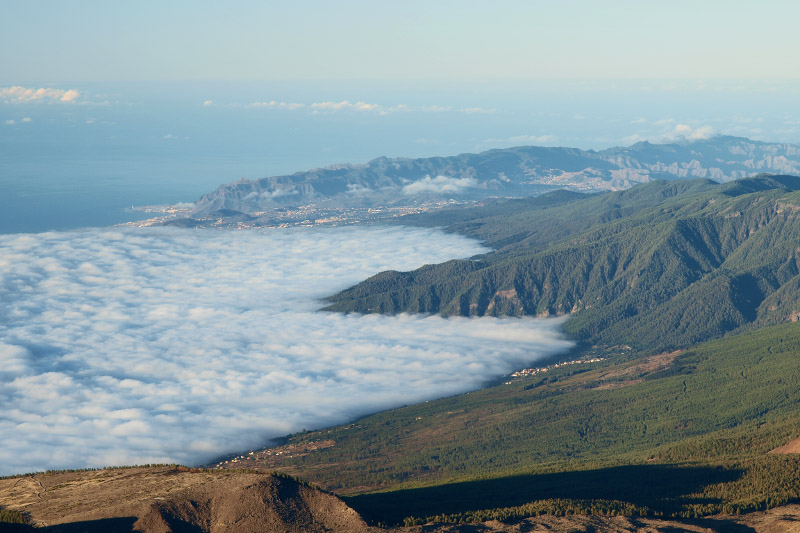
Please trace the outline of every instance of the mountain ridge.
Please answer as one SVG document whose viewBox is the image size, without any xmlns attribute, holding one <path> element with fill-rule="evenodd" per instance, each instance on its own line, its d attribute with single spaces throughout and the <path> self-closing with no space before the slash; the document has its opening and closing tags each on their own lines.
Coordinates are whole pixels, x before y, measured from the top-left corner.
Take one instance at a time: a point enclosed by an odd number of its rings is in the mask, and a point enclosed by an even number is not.
<svg viewBox="0 0 800 533">
<path fill-rule="evenodd" d="M 362 164 L 336 164 L 293 174 L 238 181 L 223 185 L 198 199 L 190 216 L 194 218 L 217 216 L 224 210 L 248 214 L 268 212 L 288 207 L 313 204 L 322 208 L 335 208 L 414 205 L 445 199 L 476 201 L 494 197 L 525 197 L 560 188 L 587 191 L 620 190 L 656 179 L 678 179 L 709 178 L 719 181 L 728 181 L 761 172 L 800 174 L 800 146 L 784 143 L 769 143 L 731 136 L 716 136 L 708 139 L 656 144 L 643 141 L 627 147 L 614 147 L 599 151 L 565 147 L 522 146 L 447 156 L 420 158 L 397 158 L 379 157 Z"/>
<path fill-rule="evenodd" d="M 538 198 L 539 208 L 505 212 L 501 204 L 473 209 L 449 219 L 447 229 L 480 239 L 497 250 L 469 260 L 456 260 L 407 272 L 383 272 L 328 298 L 328 311 L 371 313 L 431 313 L 467 316 L 544 316 L 573 314 L 564 327 L 574 338 L 592 343 L 624 344 L 657 350 L 678 348 L 747 327 L 797 320 L 800 301 L 796 289 L 800 282 L 800 178 L 792 176 L 760 176 L 719 185 L 707 180 L 675 182 L 656 181 L 623 191 L 566 200 L 559 196 L 548 206 L 549 194 Z M 445 212 L 419 216 L 416 223 L 434 226 Z"/>
</svg>

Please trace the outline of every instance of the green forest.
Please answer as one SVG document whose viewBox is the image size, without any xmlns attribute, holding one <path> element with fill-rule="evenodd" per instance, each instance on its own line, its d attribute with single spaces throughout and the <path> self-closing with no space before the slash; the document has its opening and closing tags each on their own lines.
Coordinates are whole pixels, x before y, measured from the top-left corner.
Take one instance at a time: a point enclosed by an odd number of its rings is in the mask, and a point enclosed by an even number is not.
<svg viewBox="0 0 800 533">
<path fill-rule="evenodd" d="M 800 435 L 800 324 L 782 324 L 705 343 L 687 350 L 647 356 L 630 351 L 606 351 L 604 362 L 564 366 L 541 375 L 517 378 L 466 394 L 376 414 L 348 425 L 291 436 L 290 444 L 332 440 L 336 444 L 305 455 L 281 458 L 272 466 L 346 495 L 348 503 L 376 524 L 414 523 L 431 519 L 459 522 L 550 513 L 640 514 L 693 517 L 722 512 L 744 512 L 782 504 L 800 499 L 800 456 L 767 453 Z"/>
<path fill-rule="evenodd" d="M 306 454 L 275 456 L 269 465 L 347 496 L 347 502 L 374 524 L 422 524 L 432 521 L 457 523 L 552 514 L 586 513 L 686 517 L 745 512 L 800 501 L 800 455 L 769 452 L 800 436 L 800 286 L 800 177 L 760 176 L 724 184 L 709 181 L 655 182 L 620 192 L 592 195 L 561 191 L 526 200 L 496 201 L 475 209 L 416 215 L 400 223 L 438 227 L 480 239 L 494 250 L 479 257 L 426 266 L 413 272 L 384 272 L 329 299 L 329 310 L 344 312 L 416 312 L 474 316 L 550 316 L 570 313 L 565 328 L 579 346 L 563 358 L 594 362 L 560 366 L 535 375 L 504 378 L 478 391 L 372 415 L 349 425 L 289 436 L 287 444 L 312 449 L 315 442 L 331 443 Z"/>
<path fill-rule="evenodd" d="M 439 226 L 480 239 L 495 250 L 475 258 L 425 266 L 413 272 L 383 272 L 330 298 L 328 311 L 370 313 L 432 313 L 469 316 L 551 316 L 572 313 L 564 328 L 574 338 L 593 344 L 622 344 L 653 351 L 683 347 L 743 329 L 781 323 L 797 315 L 800 305 L 800 178 L 789 176 L 761 176 L 720 185 L 708 180 L 677 182 L 658 181 L 620 192 L 589 196 L 562 191 L 527 200 L 504 202 L 461 212 L 439 213 L 404 219 L 403 223 Z"/>
</svg>

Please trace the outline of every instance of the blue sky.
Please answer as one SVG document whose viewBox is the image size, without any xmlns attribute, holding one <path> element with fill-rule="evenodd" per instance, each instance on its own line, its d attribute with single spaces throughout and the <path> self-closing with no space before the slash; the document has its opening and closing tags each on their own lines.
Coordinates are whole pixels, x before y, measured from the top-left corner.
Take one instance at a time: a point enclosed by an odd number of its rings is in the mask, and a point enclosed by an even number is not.
<svg viewBox="0 0 800 533">
<path fill-rule="evenodd" d="M 413 0 L 400 2 L 331 1 L 267 2 L 244 0 L 220 2 L 190 0 L 165 2 L 148 0 L 133 2 L 4 0 L 0 22 L 0 76 L 5 83 L 78 81 L 259 80 L 332 80 L 337 79 L 482 81 L 498 79 L 670 78 L 800 79 L 800 35 L 795 28 L 800 16 L 800 2 L 778 0 L 754 2 L 688 1 L 653 2 L 649 1 L 512 1 L 482 2 Z"/>
</svg>

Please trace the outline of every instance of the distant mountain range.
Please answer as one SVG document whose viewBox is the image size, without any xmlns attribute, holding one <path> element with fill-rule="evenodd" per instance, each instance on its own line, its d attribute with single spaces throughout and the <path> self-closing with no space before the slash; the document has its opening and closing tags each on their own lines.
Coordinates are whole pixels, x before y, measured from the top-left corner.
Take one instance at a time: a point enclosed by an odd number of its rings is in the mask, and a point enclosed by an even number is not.
<svg viewBox="0 0 800 533">
<path fill-rule="evenodd" d="M 640 142 L 628 147 L 617 147 L 599 151 L 560 147 L 542 147 L 530 146 L 491 150 L 476 154 L 413 159 L 380 157 L 365 164 L 342 164 L 286 175 L 239 181 L 223 185 L 198 199 L 190 216 L 195 219 L 206 217 L 234 217 L 242 213 L 251 214 L 313 204 L 323 208 L 336 208 L 415 205 L 449 199 L 472 201 L 495 197 L 527 197 L 555 189 L 590 191 L 620 190 L 656 179 L 666 180 L 706 178 L 724 182 L 764 172 L 800 175 L 800 146 L 782 143 L 770 143 L 729 136 L 716 136 L 709 139 L 659 144 Z"/>
</svg>

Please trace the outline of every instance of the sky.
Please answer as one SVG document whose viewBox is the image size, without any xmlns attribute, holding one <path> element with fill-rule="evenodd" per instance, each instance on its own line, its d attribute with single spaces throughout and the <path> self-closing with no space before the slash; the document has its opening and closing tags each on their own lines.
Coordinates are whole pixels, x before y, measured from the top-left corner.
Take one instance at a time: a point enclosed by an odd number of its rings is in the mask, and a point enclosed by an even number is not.
<svg viewBox="0 0 800 533">
<path fill-rule="evenodd" d="M 800 3 L 788 0 L 734 2 L 724 1 L 535 1 L 511 0 L 494 2 L 413 0 L 400 2 L 344 1 L 308 1 L 288 2 L 245 0 L 218 2 L 201 0 L 116 2 L 81 0 L 59 2 L 4 0 L 0 29 L 0 79 L 17 83 L 207 80 L 231 81 L 319 80 L 466 81 L 560 79 L 800 79 L 800 37 L 795 26 L 800 17 Z"/>
<path fill-rule="evenodd" d="M 0 471 L 0 475 L 66 467 L 177 462 L 194 465 L 231 452 L 242 452 L 292 432 L 342 423 L 372 412 L 467 391 L 573 346 L 560 334 L 561 319 L 444 318 L 437 316 L 364 316 L 319 312 L 322 298 L 387 268 L 407 269 L 486 251 L 476 241 L 432 230 L 372 227 L 269 231 L 199 231 L 173 228 L 107 229 L 0 236 Z"/>
</svg>

